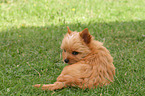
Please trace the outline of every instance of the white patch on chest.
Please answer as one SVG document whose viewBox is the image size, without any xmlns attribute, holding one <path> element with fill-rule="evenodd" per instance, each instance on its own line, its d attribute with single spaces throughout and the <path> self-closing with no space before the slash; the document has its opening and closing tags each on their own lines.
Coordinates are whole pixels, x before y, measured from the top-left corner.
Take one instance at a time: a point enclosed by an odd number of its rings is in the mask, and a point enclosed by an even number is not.
<svg viewBox="0 0 145 96">
<path fill-rule="evenodd" d="M 74 35 L 68 35 L 67 39 L 69 40 L 73 38 Z"/>
</svg>

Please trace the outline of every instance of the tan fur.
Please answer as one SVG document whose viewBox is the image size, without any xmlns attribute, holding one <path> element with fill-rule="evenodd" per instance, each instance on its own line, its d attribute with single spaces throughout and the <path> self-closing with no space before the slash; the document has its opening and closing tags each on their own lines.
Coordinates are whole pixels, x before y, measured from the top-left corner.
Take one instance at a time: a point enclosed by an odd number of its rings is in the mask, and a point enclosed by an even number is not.
<svg viewBox="0 0 145 96">
<path fill-rule="evenodd" d="M 115 68 L 113 64 L 113 59 L 111 56 L 109 51 L 105 48 L 101 42 L 94 40 L 94 39 L 90 34 L 87 28 L 85 29 L 81 32 L 74 32 L 70 31 L 69 27 L 66 28 L 68 28 L 68 32 L 64 37 L 63 41 L 62 42 L 61 49 L 63 49 L 64 50 L 62 54 L 63 56 L 63 60 L 68 59 L 69 61 L 68 63 L 69 65 L 65 67 L 64 68 L 60 75 L 58 76 L 57 80 L 54 84 L 50 84 L 42 85 L 42 89 L 45 90 L 52 90 L 61 89 L 68 86 L 77 86 L 84 89 L 87 88 L 91 89 L 92 88 L 97 88 L 95 87 L 106 85 L 113 81 L 113 77 L 115 74 Z M 72 54 L 73 51 L 78 52 L 80 52 L 76 55 Z M 34 85 L 34 87 L 38 87 L 38 89 L 41 85 L 39 84 Z"/>
</svg>

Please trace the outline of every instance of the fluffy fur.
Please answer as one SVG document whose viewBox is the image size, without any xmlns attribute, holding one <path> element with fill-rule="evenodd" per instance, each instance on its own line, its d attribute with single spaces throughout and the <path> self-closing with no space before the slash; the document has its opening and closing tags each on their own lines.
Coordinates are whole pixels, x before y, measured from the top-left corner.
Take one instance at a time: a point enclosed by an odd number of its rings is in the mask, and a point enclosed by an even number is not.
<svg viewBox="0 0 145 96">
<path fill-rule="evenodd" d="M 63 54 L 62 52 L 64 62 L 68 62 L 68 66 L 64 67 L 63 71 L 61 73 L 58 77 L 56 82 L 54 84 L 50 84 L 42 85 L 42 88 L 44 90 L 52 90 L 61 89 L 68 86 L 77 86 L 84 89 L 87 88 L 91 89 L 92 88 L 96 88 L 97 86 L 101 86 L 109 84 L 111 82 L 113 82 L 113 77 L 115 74 L 115 68 L 113 64 L 113 59 L 109 51 L 105 48 L 101 42 L 94 40 L 94 39 L 90 34 L 87 28 L 85 29 L 81 32 L 73 32 L 67 27 L 68 28 L 68 32 L 64 37 L 63 41 L 62 42 L 61 49 L 63 49 Z M 39 84 L 37 84 L 33 86 L 39 88 L 41 85 Z"/>
</svg>

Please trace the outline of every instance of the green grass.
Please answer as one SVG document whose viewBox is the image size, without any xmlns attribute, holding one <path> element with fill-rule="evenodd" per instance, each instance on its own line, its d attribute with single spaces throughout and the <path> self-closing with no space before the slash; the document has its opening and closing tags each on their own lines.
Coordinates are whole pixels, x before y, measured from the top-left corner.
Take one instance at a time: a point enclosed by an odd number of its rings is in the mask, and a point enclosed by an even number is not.
<svg viewBox="0 0 145 96">
<path fill-rule="evenodd" d="M 145 91 L 145 24 L 145 0 L 1 0 L 0 3 L 0 95 L 5 96 L 20 96 L 38 96 L 47 96 L 51 95 L 56 96 L 105 96 L 124 96 L 128 95 L 137 96 L 143 96 Z M 32 85 L 40 83 L 41 84 L 47 83 L 46 84 L 55 82 L 57 77 L 61 72 L 64 66 L 67 66 L 62 61 L 60 45 L 64 35 L 67 31 L 66 26 L 69 26 L 71 30 L 75 31 L 80 31 L 84 29 L 84 28 L 88 28 L 91 34 L 99 41 L 104 42 L 104 46 L 108 48 L 114 58 L 114 64 L 116 68 L 116 74 L 114 83 L 110 85 L 100 88 L 90 90 L 88 89 L 84 90 L 76 88 L 65 88 L 61 90 L 53 91 L 43 91 L 40 89 L 33 88 Z"/>
</svg>

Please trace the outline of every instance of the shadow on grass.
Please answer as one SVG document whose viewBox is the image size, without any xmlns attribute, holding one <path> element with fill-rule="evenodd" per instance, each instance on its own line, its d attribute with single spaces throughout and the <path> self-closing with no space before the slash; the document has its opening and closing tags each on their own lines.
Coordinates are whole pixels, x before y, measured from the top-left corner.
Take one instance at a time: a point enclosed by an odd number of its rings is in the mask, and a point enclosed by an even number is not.
<svg viewBox="0 0 145 96">
<path fill-rule="evenodd" d="M 133 39 L 137 38 L 135 39 L 138 41 L 143 40 L 143 36 L 145 31 L 145 21 L 144 20 L 140 21 L 135 21 L 125 22 L 121 22 L 99 23 L 91 21 L 86 24 L 82 24 L 78 22 L 75 24 L 63 24 L 59 26 L 53 26 L 55 25 L 49 26 L 40 27 L 34 26 L 27 26 L 23 25 L 19 28 L 7 28 L 7 30 L 3 30 L 0 35 L 3 40 L 4 38 L 8 39 L 8 37 L 12 37 L 11 39 L 17 39 L 17 37 L 13 37 L 14 36 L 18 35 L 20 37 L 26 36 L 27 38 L 24 39 L 38 39 L 43 40 L 44 37 L 45 39 L 45 36 L 48 36 L 47 40 L 51 39 L 51 40 L 55 39 L 57 40 L 59 38 L 63 38 L 63 33 L 64 35 L 67 31 L 67 28 L 65 27 L 69 26 L 72 31 L 78 31 L 78 32 L 83 30 L 84 28 L 88 28 L 91 34 L 95 37 L 100 40 L 100 39 L 110 37 L 113 39 L 119 38 L 121 39 L 125 38 L 126 39 L 134 37 Z M 32 36 L 33 38 L 30 37 Z"/>
<path fill-rule="evenodd" d="M 117 52 L 117 48 L 123 49 L 124 48 L 131 48 L 132 45 L 136 45 L 140 42 L 143 42 L 145 33 L 145 21 L 143 20 L 141 21 L 119 22 L 101 23 L 99 23 L 91 21 L 87 23 L 89 24 L 82 24 L 78 22 L 79 23 L 73 24 L 63 24 L 59 26 L 46 26 L 42 27 L 32 26 L 23 26 L 19 28 L 10 28 L 12 29 L 7 28 L 7 30 L 3 30 L 0 35 L 1 41 L 0 39 L 1 47 L 1 53 L 5 52 L 3 51 L 9 50 L 9 52 L 12 52 L 12 57 L 18 53 L 22 55 L 23 51 L 29 51 L 29 53 L 39 54 L 40 53 L 46 52 L 55 54 L 56 53 L 57 55 L 60 54 L 61 50 L 60 48 L 61 42 L 63 38 L 63 35 L 67 32 L 67 28 L 65 27 L 69 26 L 72 31 L 81 31 L 85 28 L 88 28 L 90 32 L 95 38 L 97 40 L 102 41 L 100 42 L 105 42 L 104 45 L 110 50 L 112 54 Z M 17 52 L 13 54 L 13 51 Z M 37 50 L 36 52 L 33 50 Z M 0 55 L 2 58 L 2 54 Z M 57 63 L 57 61 L 53 63 Z M 55 48 L 55 52 L 54 50 Z"/>
<path fill-rule="evenodd" d="M 8 88 L 12 87 L 16 84 L 22 83 L 24 86 L 27 83 L 31 85 L 41 82 L 42 83 L 53 83 L 62 70 L 64 66 L 65 66 L 61 60 L 61 51 L 60 47 L 63 36 L 67 31 L 67 26 L 69 26 L 72 31 L 81 31 L 85 28 L 88 28 L 90 32 L 95 38 L 97 40 L 104 42 L 104 46 L 108 48 L 114 58 L 114 64 L 116 68 L 116 76 L 115 80 L 116 80 L 112 86 L 117 88 L 111 91 L 118 90 L 124 90 L 123 84 L 126 84 L 126 89 L 130 86 L 128 82 L 136 82 L 137 86 L 130 88 L 131 92 L 132 92 L 144 83 L 140 84 L 143 80 L 144 77 L 143 74 L 144 67 L 143 66 L 144 63 L 143 60 L 145 57 L 144 53 L 145 43 L 145 20 L 141 20 L 143 21 L 139 21 L 121 22 L 99 23 L 91 21 L 86 24 L 82 24 L 78 22 L 75 24 L 64 24 L 57 26 L 46 26 L 42 27 L 32 26 L 22 26 L 19 28 L 13 28 L 1 31 L 0 34 L 0 63 L 2 64 L 0 69 L 2 70 L 3 75 L 8 77 L 0 77 L 5 79 L 5 84 L 0 84 L 4 87 L 3 92 Z M 37 78 L 39 77 L 38 73 L 34 70 L 32 68 L 36 69 L 42 76 L 41 78 Z M 28 62 L 31 64 L 31 68 L 25 63 Z M 23 75 L 26 79 L 28 77 L 29 80 L 25 79 L 22 79 Z M 45 81 L 50 77 L 49 81 Z M 13 80 L 13 84 L 9 82 Z M 139 89 L 135 91 L 140 92 Z M 17 80 L 21 80 L 18 83 Z M 83 90 L 86 91 L 88 92 L 88 90 Z M 20 88 L 18 87 L 16 90 Z M 118 85 L 119 87 L 115 86 Z M 3 81 L 3 79 L 0 80 Z M 60 91 L 55 91 L 58 92 Z"/>
</svg>

